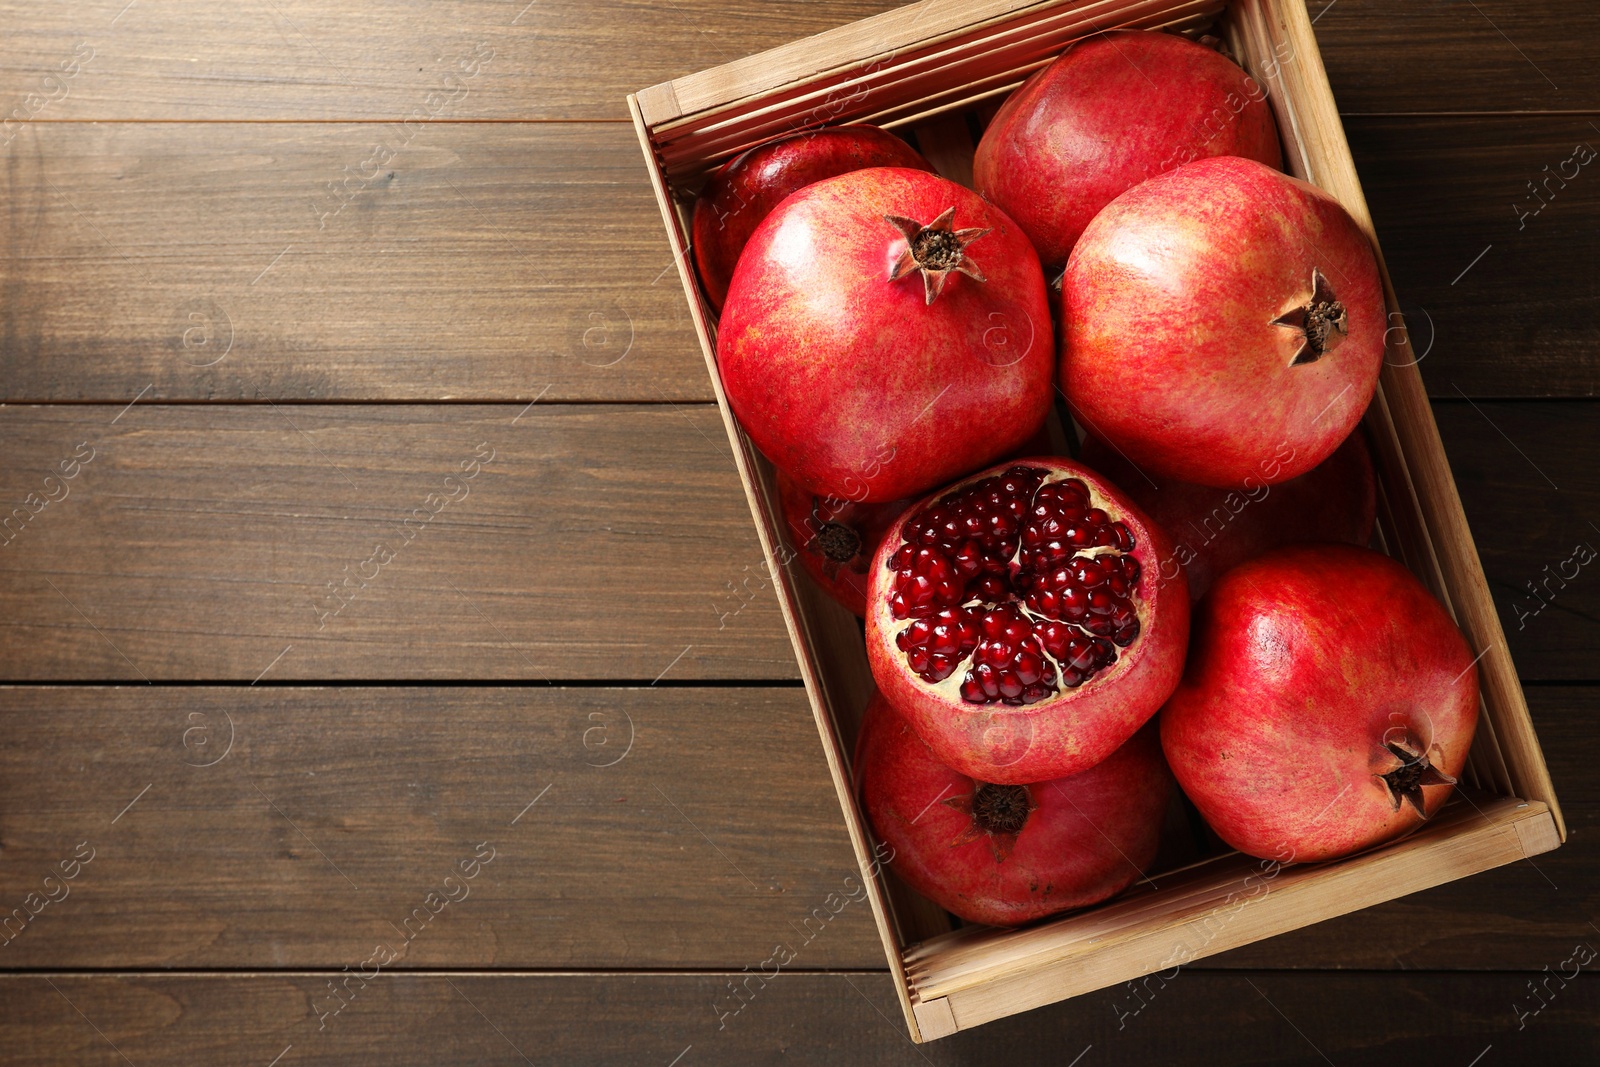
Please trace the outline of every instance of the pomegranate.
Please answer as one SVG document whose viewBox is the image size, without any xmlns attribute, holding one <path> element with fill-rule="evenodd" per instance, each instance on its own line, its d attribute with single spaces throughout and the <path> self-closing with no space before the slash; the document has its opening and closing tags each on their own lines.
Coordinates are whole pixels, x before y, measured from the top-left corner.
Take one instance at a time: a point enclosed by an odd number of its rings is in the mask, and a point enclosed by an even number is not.
<svg viewBox="0 0 1600 1067">
<path fill-rule="evenodd" d="M 760 222 L 789 194 L 816 181 L 858 169 L 885 166 L 932 170 L 931 165 L 904 141 L 885 131 L 869 125 L 850 125 L 808 131 L 768 142 L 739 154 L 712 174 L 696 201 L 692 221 L 692 249 L 700 279 L 713 308 L 721 309 L 740 253 Z"/>
<path fill-rule="evenodd" d="M 1113 480 L 1170 536 L 1175 546 L 1173 556 L 1161 561 L 1161 576 L 1170 577 L 1180 569 L 1186 574 L 1191 601 L 1199 601 L 1220 573 L 1284 544 L 1327 541 L 1366 545 L 1374 529 L 1376 505 L 1375 480 L 1371 457 L 1358 429 L 1325 461 L 1302 476 L 1272 486 L 1263 478 L 1249 478 L 1241 489 L 1220 489 L 1144 474 L 1113 449 L 1093 437 L 1082 442 L 1081 459 Z"/>
<path fill-rule="evenodd" d="M 1466 760 L 1478 716 L 1477 674 L 1473 654 L 1445 610 L 1409 571 L 1376 551 L 1344 545 L 1296 545 L 1278 549 L 1221 575 L 1198 610 L 1195 640 L 1184 679 L 1160 716 L 1163 747 L 1179 783 L 1214 831 L 1232 847 L 1257 857 L 1315 861 L 1349 854 L 1414 830 L 1443 805 Z"/>
<path fill-rule="evenodd" d="M 884 695 L 916 728 L 942 763 L 984 782 L 1011 784 L 1043 781 L 1080 772 L 1108 757 L 1157 711 L 1181 677 L 1188 631 L 1189 601 L 1184 578 L 1161 582 L 1159 564 L 1172 553 L 1169 540 L 1123 494 L 1089 469 L 1068 459 L 1030 458 L 982 471 L 932 496 L 898 519 L 886 534 L 870 571 L 866 636 L 871 671 Z"/>
<path fill-rule="evenodd" d="M 779 499 L 795 556 L 805 570 L 829 596 L 859 617 L 865 615 L 866 576 L 884 532 L 912 501 L 900 500 L 879 504 L 862 504 L 835 498 L 819 497 L 800 488 L 780 471 L 777 475 Z"/>
<path fill-rule="evenodd" d="M 976 189 L 1012 216 L 1033 241 L 1045 264 L 1064 264 L 1073 245 L 1093 217 L 1123 191 L 1159 173 L 1206 156 L 1242 156 L 1277 168 L 1281 160 L 1281 149 L 1264 88 L 1227 57 L 1177 35 L 1135 30 L 1106 33 L 1079 41 L 1048 66 L 1033 75 L 1008 98 L 982 136 L 973 162 Z"/>
<path fill-rule="evenodd" d="M 1141 468 L 1202 485 L 1236 489 L 1252 478 L 1274 484 L 1300 476 L 1325 460 L 1352 431 L 1373 396 L 1384 353 L 1386 309 L 1374 254 L 1362 230 L 1333 198 L 1311 186 L 1253 161 L 1220 156 L 1196 161 L 1130 189 L 1097 215 L 1071 253 L 1063 280 L 1061 384 L 1070 404 L 1088 431 L 1110 443 Z"/>
<path fill-rule="evenodd" d="M 881 504 L 864 504 L 807 493 L 779 470 L 776 475 L 780 506 L 788 529 L 790 543 L 802 567 L 828 595 L 860 618 L 865 616 L 866 575 L 886 528 L 914 502 L 908 498 Z M 1043 426 L 1019 449 L 1019 455 L 1052 453 L 1053 448 L 1047 426 Z"/>
<path fill-rule="evenodd" d="M 876 693 L 867 710 L 857 747 L 856 770 L 863 805 L 879 838 L 892 849 L 891 868 L 911 887 L 964 920 L 1008 926 L 1105 900 L 1133 882 L 1156 856 L 1164 813 L 1172 796 L 1172 777 L 1163 762 L 1153 724 L 1136 734 L 1101 763 L 1075 775 L 1027 784 L 999 784 L 978 780 L 942 764 L 909 723 Z"/>
<path fill-rule="evenodd" d="M 1039 259 L 1015 224 L 972 192 L 933 174 L 900 168 L 870 168 L 819 181 L 791 195 L 756 229 L 735 271 L 720 324 L 717 354 L 722 383 L 732 409 L 756 445 L 803 488 L 815 494 L 862 502 L 881 502 L 912 496 L 1009 453 L 1039 428 L 1052 401 L 1051 321 Z"/>
</svg>

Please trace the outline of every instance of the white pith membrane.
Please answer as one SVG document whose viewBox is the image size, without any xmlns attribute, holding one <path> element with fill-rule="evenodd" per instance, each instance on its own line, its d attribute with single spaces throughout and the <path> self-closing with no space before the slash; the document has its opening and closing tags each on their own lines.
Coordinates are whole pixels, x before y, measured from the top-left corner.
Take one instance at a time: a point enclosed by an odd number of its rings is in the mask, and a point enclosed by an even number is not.
<svg viewBox="0 0 1600 1067">
<path fill-rule="evenodd" d="M 1022 533 L 1041 490 L 1048 486 L 1068 482 L 1079 484 L 1088 496 L 1087 512 L 1097 509 L 1107 514 L 1109 523 L 1123 525 L 1134 545 L 1126 551 L 1112 544 L 1073 548 L 1069 557 L 1055 567 L 1065 566 L 1079 559 L 1096 560 L 1105 556 L 1129 556 L 1139 563 L 1139 575 L 1129 588 L 1127 603 L 1141 616 L 1139 633 L 1124 646 L 1114 644 L 1115 660 L 1091 673 L 1075 686 L 1064 685 L 1069 664 L 1051 653 L 1038 633 L 1039 626 L 1055 623 L 1086 639 L 1112 641 L 1108 636 L 1093 634 L 1082 625 L 1032 611 L 1025 603 L 1027 589 L 1012 588 L 1022 599 L 998 602 L 970 596 L 954 607 L 965 609 L 1007 609 L 1016 612 L 1034 628 L 1034 648 L 1055 673 L 1054 692 L 1028 703 L 998 699 L 983 702 L 967 701 L 960 691 L 986 639 L 982 637 L 945 678 L 934 683 L 924 679 L 907 661 L 908 673 L 918 686 L 951 702 L 974 710 L 1027 712 L 1067 697 L 1092 681 L 1104 683 L 1122 671 L 1143 638 L 1149 574 L 1135 552 L 1142 546 L 1127 518 L 1125 507 L 1110 501 L 1082 474 L 1020 461 L 971 481 L 917 509 L 898 530 L 896 550 L 911 543 L 905 539 L 905 530 L 942 503 L 971 493 L 984 478 L 1004 477 L 1017 468 L 1043 473 L 1044 477 L 1028 497 L 1028 506 L 1016 528 L 1016 548 L 1005 561 L 1009 568 L 1019 567 L 1024 548 Z M 884 594 L 874 603 L 882 631 L 892 640 L 910 629 L 922 616 L 897 617 L 889 601 L 896 592 L 897 572 L 890 552 L 884 566 L 888 573 Z M 904 663 L 909 653 L 896 645 L 896 653 Z M 1013 574 L 1008 574 L 1007 585 L 1012 585 Z"/>
</svg>

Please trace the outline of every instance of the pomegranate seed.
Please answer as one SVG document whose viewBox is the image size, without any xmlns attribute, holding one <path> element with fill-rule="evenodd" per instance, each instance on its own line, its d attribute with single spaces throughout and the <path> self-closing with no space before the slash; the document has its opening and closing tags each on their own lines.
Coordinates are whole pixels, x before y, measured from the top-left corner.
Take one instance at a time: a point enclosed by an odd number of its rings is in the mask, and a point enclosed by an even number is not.
<svg viewBox="0 0 1600 1067">
<path fill-rule="evenodd" d="M 1119 651 L 1137 639 L 1140 627 L 1136 595 L 1140 574 L 1132 532 L 1103 509 L 1092 506 L 1088 487 L 1078 478 L 1044 484 L 1045 471 L 1018 464 L 929 505 L 902 527 L 903 542 L 889 558 L 895 574 L 887 604 L 895 618 L 910 620 L 895 638 L 911 669 L 928 682 L 938 682 L 966 666 L 959 689 L 965 702 L 1028 704 L 1080 685 L 1117 662 Z"/>
</svg>

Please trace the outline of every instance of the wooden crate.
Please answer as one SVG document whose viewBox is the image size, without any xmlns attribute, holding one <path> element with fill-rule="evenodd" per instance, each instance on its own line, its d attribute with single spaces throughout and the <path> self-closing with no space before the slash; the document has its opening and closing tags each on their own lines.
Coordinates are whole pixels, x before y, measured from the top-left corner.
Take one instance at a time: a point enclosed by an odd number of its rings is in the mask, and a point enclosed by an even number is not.
<svg viewBox="0 0 1600 1067">
<path fill-rule="evenodd" d="M 973 147 L 969 122 L 1079 37 L 1117 27 L 1163 28 L 1216 35 L 1268 91 L 1291 172 L 1334 194 L 1371 237 L 1371 222 L 1302 0 L 928 0 L 642 91 L 628 99 L 724 420 L 817 721 L 825 752 L 912 1038 L 926 1041 L 1024 1010 L 1176 967 L 1202 957 L 1556 848 L 1566 837 L 1563 821 L 1385 270 L 1385 286 L 1394 325 L 1378 392 L 1365 420 L 1380 480 L 1379 540 L 1449 607 L 1480 658 L 1482 715 L 1462 787 L 1440 815 L 1405 839 L 1342 861 L 1280 868 L 1231 852 L 1156 875 L 1104 905 L 1013 931 L 961 924 L 874 865 L 870 834 L 852 787 L 849 762 L 860 714 L 872 688 L 858 623 L 792 566 L 768 463 L 751 445 L 729 410 L 715 367 L 715 323 L 687 255 L 689 201 L 708 170 L 745 148 L 802 128 L 853 121 L 913 129 L 925 154 L 946 176 L 969 182 Z"/>
</svg>

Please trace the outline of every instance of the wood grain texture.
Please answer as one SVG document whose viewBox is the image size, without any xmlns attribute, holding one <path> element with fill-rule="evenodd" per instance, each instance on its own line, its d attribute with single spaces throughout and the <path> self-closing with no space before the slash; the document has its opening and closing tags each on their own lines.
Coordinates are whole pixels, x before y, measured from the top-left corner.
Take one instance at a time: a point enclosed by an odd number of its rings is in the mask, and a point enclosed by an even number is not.
<svg viewBox="0 0 1600 1067">
<path fill-rule="evenodd" d="M 468 119 L 625 119 L 625 94 L 667 78 L 706 68 L 896 6 L 891 0 L 705 0 L 656 4 L 619 0 L 461 0 L 450 5 L 372 5 L 353 0 L 285 0 L 257 7 L 208 0 L 187 5 L 141 0 L 117 17 L 128 0 L 93 0 L 68 8 L 40 8 L 23 0 L 0 3 L 0 25 L 26 27 L 0 49 L 0 96 L 8 113 L 31 94 L 50 93 L 43 80 L 85 43 L 94 55 L 39 116 L 60 119 L 271 119 L 392 120 L 429 103 L 429 94 L 439 93 L 454 117 Z M 463 70 L 459 60 L 477 54 L 485 58 Z"/>
<path fill-rule="evenodd" d="M 417 125 L 231 124 L 32 124 L 19 133 L 0 173 L 0 381 L 5 399 L 128 399 L 149 385 L 148 399 L 465 399 L 704 400 L 712 396 L 632 131 L 618 124 L 534 125 L 438 123 Z"/>
<path fill-rule="evenodd" d="M 1600 531 L 1600 475 L 1592 460 L 1600 451 L 1600 410 L 1592 402 L 1478 403 L 1459 398 L 1456 402 L 1435 402 L 1433 407 L 1514 661 L 1522 679 L 1596 681 L 1600 676 Z"/>
<path fill-rule="evenodd" d="M 0 489 L 10 541 L 0 548 L 0 663 L 10 679 L 253 679 L 270 669 L 272 679 L 600 679 L 793 678 L 796 667 L 715 412 L 707 406 L 419 406 L 147 405 L 97 406 L 0 407 L 0 437 L 7 451 Z"/>
<path fill-rule="evenodd" d="M 397 953 L 391 968 L 754 968 L 782 941 L 795 950 L 798 969 L 881 967 L 884 961 L 803 692 L 796 688 L 181 688 L 132 686 L 0 689 L 0 918 L 38 909 L 0 929 L 3 968 L 337 968 L 362 963 L 380 942 Z M 1560 959 L 1600 910 L 1600 747 L 1590 726 L 1600 711 L 1600 690 L 1541 686 L 1530 691 L 1533 711 L 1574 835 L 1561 850 L 1196 963 L 1194 969 L 1536 969 Z M 57 902 L 28 904 L 27 894 L 63 891 L 42 881 L 85 842 L 93 855 Z M 486 841 L 496 857 L 465 882 L 458 867 Z M 431 891 L 458 896 L 425 922 L 412 917 Z"/>
<path fill-rule="evenodd" d="M 623 93 L 893 7 L 891 0 L 556 0 L 397 5 L 96 0 L 63 6 L 0 2 L 0 401 L 100 399 L 111 406 L 0 407 L 0 679 L 305 679 L 793 679 L 795 669 L 716 418 L 709 391 L 630 131 L 618 123 L 523 125 L 524 120 L 622 120 Z M 917 1050 L 908 1044 L 866 909 L 851 903 L 813 939 L 803 923 L 854 871 L 803 694 L 797 688 L 192 688 L 0 688 L 0 967 L 48 970 L 0 975 L 0 1056 L 8 1063 L 780 1063 L 1565 1063 L 1596 1059 L 1594 979 L 1549 984 L 1577 945 L 1597 947 L 1595 718 L 1600 687 L 1534 686 L 1529 700 L 1574 837 L 1558 852 L 1214 958 L 1154 990 L 1110 989 Z M 1594 397 L 1598 207 L 1589 172 L 1529 195 L 1582 142 L 1600 147 L 1600 15 L 1591 5 L 1309 0 L 1320 44 L 1417 348 L 1517 665 L 1525 678 L 1595 680 L 1600 587 L 1574 550 L 1600 542 L 1593 403 L 1488 403 L 1490 397 Z M 97 849 L 66 898 L 17 924 L 78 841 Z M 719 974 L 422 974 L 480 968 L 705 968 Z M 751 979 L 777 943 L 799 947 L 793 970 L 872 969 Z M 514 400 L 500 406 L 308 406 L 325 400 Z M 483 841 L 497 849 L 464 899 L 438 904 L 456 883 Z M 402 949 L 381 978 L 355 979 L 379 942 Z M 250 406 L 159 406 L 159 400 L 274 400 Z M 564 400 L 667 402 L 654 407 L 549 405 Z M 1365 117 L 1468 109 L 1499 116 Z M 66 974 L 108 966 L 167 973 Z M 465 482 L 479 442 L 494 451 Z"/>
<path fill-rule="evenodd" d="M 299 688 L 114 688 L 0 690 L 0 916 L 23 907 L 29 892 L 68 892 L 25 923 L 0 930 L 0 964 L 7 968 L 356 967 L 381 943 L 394 953 L 393 968 L 730 968 L 759 964 L 779 938 L 804 947 L 801 966 L 876 967 L 884 962 L 804 695 L 797 689 Z M 85 841 L 92 858 L 70 882 L 42 882 Z"/>
<path fill-rule="evenodd" d="M 755 991 L 720 1030 L 717 1004 L 737 1004 L 727 986 L 741 975 L 585 975 L 579 976 L 383 975 L 354 991 L 342 1012 L 318 1022 L 318 1005 L 333 1003 L 323 974 L 14 977 L 0 978 L 0 996 L 8 1005 L 0 1030 L 16 1067 L 170 1062 L 267 1064 L 280 1054 L 279 1067 L 359 1063 L 493 1065 L 781 1064 L 830 1065 L 1065 1065 L 1071 1062 L 1195 1065 L 1311 1065 L 1468 1064 L 1492 1045 L 1489 1062 L 1585 1064 L 1600 1050 L 1592 1020 L 1600 1005 L 1600 982 L 1587 973 L 1568 984 L 1520 1029 L 1512 1005 L 1534 1003 L 1525 987 L 1532 975 L 1182 974 L 1129 1017 L 1130 992 L 1090 995 L 919 1047 L 900 1029 L 887 974 L 783 974 Z"/>
<path fill-rule="evenodd" d="M 712 395 L 636 144 L 626 126 L 610 124 L 534 125 L 436 123 L 418 127 L 302 124 L 31 124 L 17 135 L 3 178 L 10 210 L 0 215 L 0 393 L 9 400 L 126 400 L 149 385 L 147 399 L 408 400 L 707 400 Z M 1595 396 L 1600 370 L 1587 327 L 1600 306 L 1600 184 L 1586 168 L 1520 229 L 1513 204 L 1534 205 L 1525 182 L 1561 167 L 1578 141 L 1600 142 L 1583 118 L 1351 119 L 1346 127 L 1433 396 Z M 380 168 L 379 144 L 397 153 Z"/>
<path fill-rule="evenodd" d="M 797 670 L 715 412 L 711 407 L 532 405 L 347 406 L 343 405 L 153 406 L 142 401 L 121 414 L 112 406 L 0 407 L 0 433 L 9 463 L 0 472 L 0 538 L 0 669 L 12 680 L 250 680 L 270 667 L 272 679 L 597 679 L 796 678 Z M 1459 402 L 1434 405 L 1519 672 L 1524 679 L 1593 680 L 1600 628 L 1600 581 L 1586 564 L 1523 626 L 1520 614 L 1538 607 L 1526 586 L 1600 538 L 1587 517 L 1600 514 L 1600 482 L 1582 458 L 1600 451 L 1600 426 L 1587 402 Z M 473 481 L 445 484 L 481 443 L 496 453 Z M 69 481 L 59 475 L 81 444 L 95 454 Z M 446 501 L 435 517 L 403 527 L 407 514 Z M 389 563 L 372 562 L 380 544 L 395 555 Z"/>
<path fill-rule="evenodd" d="M 288 0 L 255 8 L 211 0 L 179 5 L 151 1 L 101 0 L 42 8 L 17 0 L 0 5 L 0 25 L 19 28 L 0 45 L 0 115 L 17 111 L 51 119 L 275 119 L 390 120 L 426 104 L 430 93 L 444 93 L 455 117 L 506 119 L 623 119 L 625 93 L 747 55 L 898 6 L 888 0 L 676 0 L 668 6 L 615 0 L 542 0 L 535 4 L 465 0 L 450 6 L 448 17 L 416 6 L 373 7 L 353 1 Z M 1340 110 L 1351 112 L 1578 110 L 1600 108 L 1600 16 L 1583 0 L 1560 0 L 1535 6 L 1444 4 L 1423 0 L 1308 0 Z M 491 54 L 470 78 L 452 84 L 444 77 L 479 47 Z M 75 77 L 55 81 L 75 54 L 90 54 Z"/>
<path fill-rule="evenodd" d="M 1348 119 L 1344 124 L 1425 382 L 1433 397 L 1485 396 L 1590 397 L 1600 394 L 1600 358 L 1593 343 L 1593 323 L 1600 310 L 1600 132 L 1595 115 Z"/>
<path fill-rule="evenodd" d="M 1600 106 L 1600 81 L 1595 60 L 1600 57 L 1600 11 L 1582 0 L 1556 0 L 1530 6 L 1499 1 L 1458 4 L 1419 0 L 1306 0 L 1335 98 L 1342 113 L 1558 111 L 1592 111 Z"/>
</svg>

